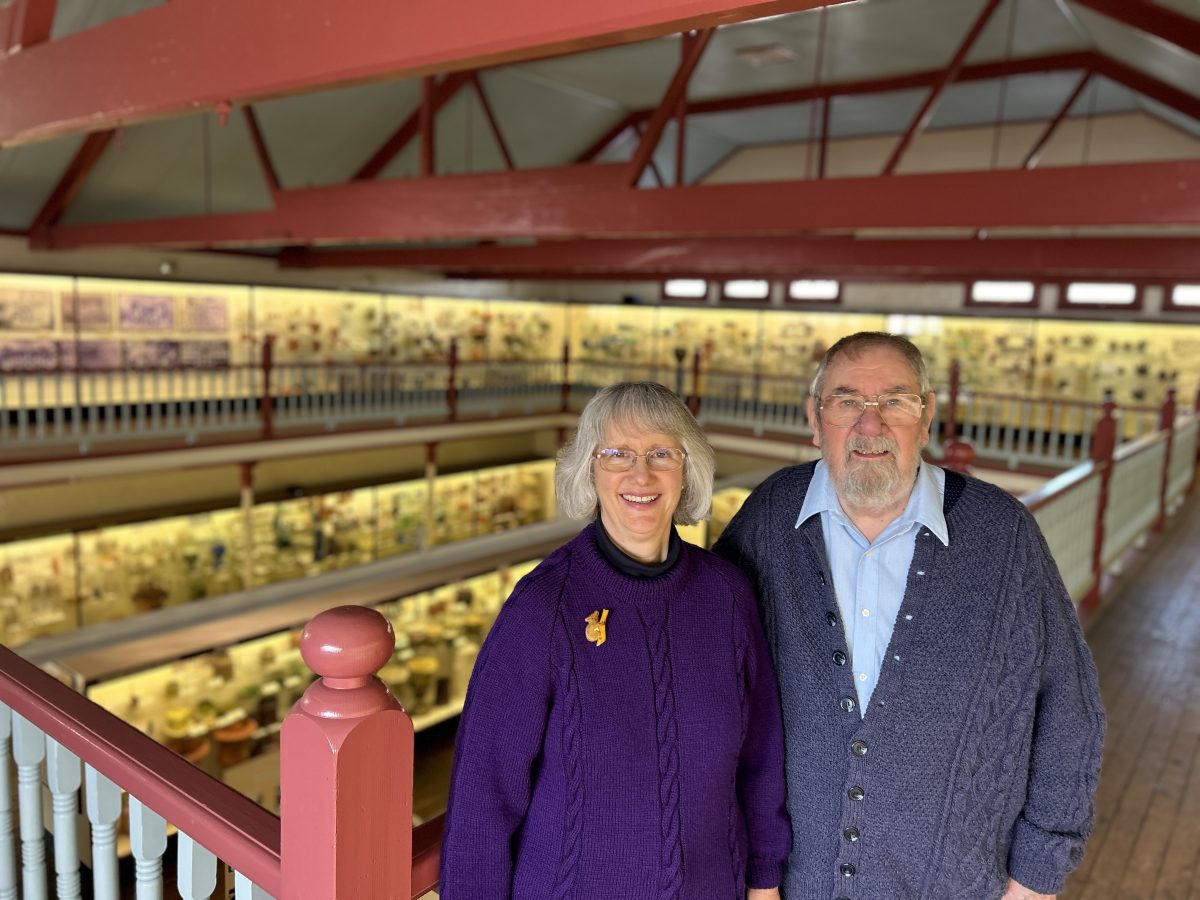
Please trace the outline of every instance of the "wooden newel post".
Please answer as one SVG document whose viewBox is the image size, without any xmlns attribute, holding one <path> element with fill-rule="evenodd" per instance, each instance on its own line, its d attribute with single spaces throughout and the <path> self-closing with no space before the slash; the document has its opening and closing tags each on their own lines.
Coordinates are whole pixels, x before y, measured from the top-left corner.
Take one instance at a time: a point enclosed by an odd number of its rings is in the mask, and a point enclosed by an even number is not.
<svg viewBox="0 0 1200 900">
<path fill-rule="evenodd" d="M 260 414 L 262 422 L 262 438 L 273 438 L 273 406 L 271 381 L 272 377 L 274 335 L 267 334 L 264 338 L 261 353 L 262 385 L 262 396 L 260 402 Z"/>
<path fill-rule="evenodd" d="M 1160 411 L 1159 429 L 1167 432 L 1165 446 L 1162 476 L 1160 482 L 1158 516 L 1153 526 L 1153 531 L 1160 532 L 1165 528 L 1167 516 L 1167 496 L 1169 487 L 1174 438 L 1174 429 L 1177 411 L 1176 387 L 1169 387 L 1166 392 L 1166 396 Z"/>
<path fill-rule="evenodd" d="M 321 612 L 306 625 L 299 648 L 307 666 L 320 675 L 284 720 L 281 738 L 281 863 L 284 900 L 379 900 L 411 897 L 413 730 L 410 718 L 375 674 L 388 660 L 394 648 L 394 632 L 386 618 L 366 607 L 344 606 Z"/>
<path fill-rule="evenodd" d="M 457 418 L 457 402 L 458 396 L 457 385 L 458 348 L 456 339 L 452 339 L 449 346 L 448 363 L 447 404 L 449 412 L 449 420 L 454 422 Z"/>
<path fill-rule="evenodd" d="M 1084 605 L 1094 605 L 1099 603 L 1103 573 L 1103 549 L 1105 534 L 1105 524 L 1116 439 L 1115 403 L 1106 399 L 1102 406 L 1102 416 L 1096 423 L 1093 430 L 1091 449 L 1091 457 L 1100 472 L 1100 486 L 1096 520 L 1094 530 L 1092 565 L 1094 579 L 1093 586 L 1080 602 Z"/>
</svg>

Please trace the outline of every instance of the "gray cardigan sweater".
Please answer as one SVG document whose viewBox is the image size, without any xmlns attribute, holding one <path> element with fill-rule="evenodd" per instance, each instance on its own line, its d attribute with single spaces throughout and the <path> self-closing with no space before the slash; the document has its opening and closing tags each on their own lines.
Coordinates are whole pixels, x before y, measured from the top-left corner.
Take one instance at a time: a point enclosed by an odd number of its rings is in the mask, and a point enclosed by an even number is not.
<svg viewBox="0 0 1200 900">
<path fill-rule="evenodd" d="M 996 900 L 1010 876 L 1035 892 L 1057 893 L 1080 858 L 1092 825 L 1104 727 L 1095 669 L 1055 563 L 1033 518 L 1017 499 L 982 481 L 947 472 L 944 508 L 950 539 L 948 547 L 921 527 L 885 664 L 865 718 L 846 699 L 856 695 L 818 516 L 794 528 L 815 462 L 778 471 L 753 492 L 713 549 L 741 566 L 757 589 L 765 630 L 779 678 L 784 719 L 788 807 L 793 823 L 793 841 L 782 888 L 784 900 Z"/>
</svg>

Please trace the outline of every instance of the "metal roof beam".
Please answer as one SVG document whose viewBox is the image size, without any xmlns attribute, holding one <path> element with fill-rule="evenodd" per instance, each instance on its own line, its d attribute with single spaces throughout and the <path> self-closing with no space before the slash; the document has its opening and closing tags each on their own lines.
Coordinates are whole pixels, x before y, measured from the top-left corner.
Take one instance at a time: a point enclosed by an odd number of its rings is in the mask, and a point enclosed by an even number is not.
<svg viewBox="0 0 1200 900">
<path fill-rule="evenodd" d="M 1151 76 L 1140 70 L 1111 58 L 1097 54 L 1093 67 L 1093 73 L 1101 75 L 1130 89 L 1194 119 L 1200 121 L 1200 99 L 1165 82 Z"/>
<path fill-rule="evenodd" d="M 58 222 L 83 187 L 84 183 L 115 135 L 115 130 L 105 130 L 87 136 L 29 228 L 31 233 L 41 233 Z"/>
<path fill-rule="evenodd" d="M 1123 24 L 1151 35 L 1166 43 L 1176 46 L 1196 56 L 1200 56 L 1200 22 L 1196 19 L 1174 11 L 1163 5 L 1142 0 L 1073 0 L 1076 4 L 1094 11 Z"/>
<path fill-rule="evenodd" d="M 1085 72 L 1071 93 L 1056 114 L 1033 144 L 1022 163 L 1021 168 L 1032 168 L 1036 166 L 1047 143 L 1076 102 L 1091 79 L 1091 72 Z"/>
<path fill-rule="evenodd" d="M 368 180 L 377 177 L 383 170 L 407 145 L 421 131 L 421 117 L 425 102 L 425 81 L 422 82 L 422 102 L 360 169 L 353 175 L 353 180 Z M 434 115 L 447 102 L 471 79 L 473 72 L 457 72 L 449 75 L 440 81 L 434 89 L 432 101 Z"/>
<path fill-rule="evenodd" d="M 889 175 L 895 172 L 900 160 L 913 139 L 922 132 L 930 120 L 936 107 L 947 87 L 956 80 L 964 64 L 965 59 L 984 29 L 1001 0 L 987 0 L 983 9 L 957 50 L 948 66 L 931 90 L 909 127 L 900 139 L 884 167 L 883 174 Z"/>
<path fill-rule="evenodd" d="M 13 0 L 13 2 L 0 8 L 0 54 L 21 50 L 26 50 L 49 40 L 56 12 L 56 0 Z"/>
<path fill-rule="evenodd" d="M 175 0 L 0 58 L 0 84 L 4 84 L 5 102 L 0 105 L 0 147 L 214 108 L 220 103 L 245 103 L 324 88 L 466 70 L 602 47 L 841 2 L 837 0 L 612 0 L 600 4 L 564 3 L 557 0 L 449 0 L 422 6 L 386 0 L 358 0 L 331 13 L 328 0 Z"/>
<path fill-rule="evenodd" d="M 1025 170 L 997 170 L 689 186 L 655 191 L 623 188 L 626 165 L 598 165 L 357 183 L 281 191 L 276 197 L 276 209 L 260 212 L 62 226 L 50 229 L 40 246 L 63 249 L 90 246 L 235 246 L 378 241 L 623 238 L 654 236 L 783 235 L 837 229 L 962 227 L 966 228 L 1108 226 L 1200 224 L 1200 160 L 1095 165 Z"/>
<path fill-rule="evenodd" d="M 399 268 L 435 270 L 458 275 L 488 276 L 499 271 L 517 278 L 538 277 L 544 273 L 638 277 L 661 277 L 685 274 L 710 276 L 799 277 L 879 276 L 993 278 L 1113 277 L 1171 279 L 1200 279 L 1200 259 L 1192 238 L 934 239 L 766 238 L 674 240 L 624 240 L 545 242 L 532 246 L 483 245 L 457 248 L 361 250 L 310 250 L 282 255 L 280 265 L 285 268 Z"/>
</svg>

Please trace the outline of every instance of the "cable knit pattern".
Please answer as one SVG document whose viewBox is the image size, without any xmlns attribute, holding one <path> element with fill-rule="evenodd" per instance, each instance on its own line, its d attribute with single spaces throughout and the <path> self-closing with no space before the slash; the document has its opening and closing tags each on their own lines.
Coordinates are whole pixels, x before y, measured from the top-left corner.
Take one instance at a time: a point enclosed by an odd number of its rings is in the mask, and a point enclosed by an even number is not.
<svg viewBox="0 0 1200 900">
<path fill-rule="evenodd" d="M 669 637 L 664 622 L 655 628 L 652 640 L 652 658 L 651 663 L 657 725 L 661 841 L 660 900 L 677 900 L 682 886 L 682 871 L 679 799 L 679 759 L 678 730 L 673 692 Z"/>
<path fill-rule="evenodd" d="M 685 543 L 673 568 L 648 576 L 620 572 L 602 558 L 591 525 L 519 582 L 486 640 L 472 678 L 458 736 L 442 858 L 441 897 L 454 900 L 743 900 L 751 865 L 764 888 L 778 884 L 791 838 L 784 808 L 783 741 L 777 686 L 748 583 L 735 566 Z M 601 646 L 587 639 L 587 618 L 606 609 L 606 640 Z"/>
<path fill-rule="evenodd" d="M 579 694 L 579 688 L 574 666 L 570 665 L 566 670 L 563 697 L 563 766 L 566 782 L 564 811 L 562 855 L 555 887 L 554 900 L 565 900 L 571 891 L 580 856 L 582 840 L 582 815 L 584 795 L 582 772 L 582 704 Z"/>
<path fill-rule="evenodd" d="M 810 463 L 777 472 L 753 493 L 713 549 L 741 567 L 756 585 L 779 679 L 785 731 L 788 803 L 793 815 L 793 844 L 781 890 L 784 900 L 825 900 L 840 896 L 878 900 L 998 900 L 1010 875 L 1037 893 L 1058 893 L 1091 831 L 1104 725 L 1094 667 L 1056 567 L 1029 512 L 1014 498 L 982 481 L 946 473 L 944 510 L 950 539 L 947 546 L 924 528 L 917 535 L 903 600 L 866 717 L 840 703 L 856 694 L 844 631 L 838 623 L 819 516 L 795 526 L 815 464 Z"/>
</svg>

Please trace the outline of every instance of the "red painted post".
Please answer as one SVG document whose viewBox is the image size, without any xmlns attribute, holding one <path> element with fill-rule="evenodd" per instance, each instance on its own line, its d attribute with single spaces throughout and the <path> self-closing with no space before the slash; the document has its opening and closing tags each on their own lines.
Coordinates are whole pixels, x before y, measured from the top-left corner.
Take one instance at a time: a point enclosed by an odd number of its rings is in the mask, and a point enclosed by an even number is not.
<svg viewBox="0 0 1200 900">
<path fill-rule="evenodd" d="M 1091 606 L 1099 604 L 1103 571 L 1103 547 L 1105 532 L 1104 526 L 1109 494 L 1109 487 L 1116 444 L 1116 421 L 1113 414 L 1117 404 L 1107 399 L 1102 406 L 1102 417 L 1095 424 L 1092 437 L 1091 458 L 1100 471 L 1100 492 L 1094 534 L 1092 565 L 1094 580 L 1092 588 L 1082 600 L 1080 605 Z"/>
<path fill-rule="evenodd" d="M 448 417 L 450 421 L 455 421 L 457 417 L 457 397 L 456 374 L 458 359 L 457 339 L 451 339 L 449 350 L 448 359 L 447 404 L 449 410 Z"/>
<path fill-rule="evenodd" d="M 271 381 L 273 362 L 273 346 L 275 339 L 274 335 L 269 334 L 264 337 L 261 354 L 262 382 L 262 395 L 260 403 L 260 414 L 262 421 L 262 438 L 267 439 L 273 438 L 273 405 L 271 387 Z"/>
<path fill-rule="evenodd" d="M 284 896 L 292 900 L 380 900 L 411 896 L 413 730 L 410 718 L 374 673 L 387 662 L 394 647 L 394 633 L 386 618 L 366 607 L 344 606 L 324 611 L 307 624 L 299 644 L 304 661 L 322 677 L 311 685 L 283 722 L 281 741 L 281 863 Z"/>
<path fill-rule="evenodd" d="M 701 400 L 700 388 L 701 384 L 702 350 L 698 347 L 693 356 L 692 375 L 692 389 L 688 404 L 689 408 L 694 416 L 698 416 L 700 410 Z"/>
<path fill-rule="evenodd" d="M 569 376 L 570 354 L 570 346 L 569 342 L 564 342 L 562 358 L 561 412 L 569 412 L 570 380 Z"/>
<path fill-rule="evenodd" d="M 954 441 L 957 436 L 957 412 L 958 398 L 961 382 L 961 363 L 956 359 L 950 364 L 947 409 L 945 421 L 945 442 Z"/>
<path fill-rule="evenodd" d="M 1167 516 L 1167 496 L 1170 478 L 1170 470 L 1175 430 L 1176 408 L 1176 387 L 1168 387 L 1166 397 L 1160 411 L 1159 430 L 1167 433 L 1164 456 L 1162 476 L 1160 481 L 1158 517 L 1152 527 L 1153 532 L 1160 532 L 1165 528 Z"/>
</svg>

